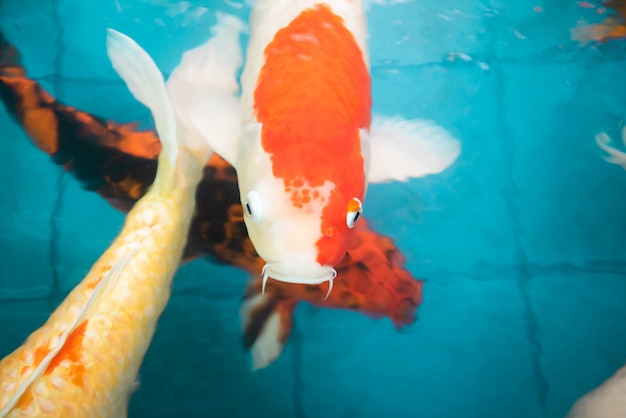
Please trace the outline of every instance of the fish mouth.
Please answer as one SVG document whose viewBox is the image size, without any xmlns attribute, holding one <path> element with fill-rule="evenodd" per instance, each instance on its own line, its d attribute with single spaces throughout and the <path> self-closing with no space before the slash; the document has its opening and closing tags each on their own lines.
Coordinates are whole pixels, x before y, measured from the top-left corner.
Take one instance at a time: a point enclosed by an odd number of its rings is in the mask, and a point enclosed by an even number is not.
<svg viewBox="0 0 626 418">
<path fill-rule="evenodd" d="M 315 285 L 329 281 L 329 288 L 325 297 L 324 298 L 325 301 L 329 296 L 333 287 L 333 281 L 337 275 L 336 269 L 328 267 L 326 273 L 316 276 L 296 276 L 283 274 L 280 270 L 274 269 L 271 263 L 266 263 L 263 268 L 261 274 L 263 277 L 262 290 L 262 294 L 264 294 L 267 281 L 270 277 L 278 281 L 289 283 Z"/>
</svg>

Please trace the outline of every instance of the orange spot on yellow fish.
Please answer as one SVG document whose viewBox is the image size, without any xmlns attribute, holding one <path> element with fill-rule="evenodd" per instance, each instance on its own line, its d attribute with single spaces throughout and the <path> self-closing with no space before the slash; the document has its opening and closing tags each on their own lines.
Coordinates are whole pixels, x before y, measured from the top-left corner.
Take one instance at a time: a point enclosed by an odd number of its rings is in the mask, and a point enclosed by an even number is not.
<svg viewBox="0 0 626 418">
<path fill-rule="evenodd" d="M 99 278 L 94 280 L 89 283 L 86 284 L 86 288 L 90 290 L 96 289 L 95 288 L 98 284 L 100 282 L 101 278 Z"/>
<path fill-rule="evenodd" d="M 31 364 L 23 364 L 19 372 L 20 376 L 24 376 L 28 370 L 32 371 L 39 366 L 41 362 L 51 350 L 47 347 L 48 343 L 46 341 L 45 346 L 41 346 L 36 348 L 33 353 L 33 359 Z M 27 353 L 22 353 L 21 357 L 20 357 L 23 362 L 25 362 L 27 357 Z"/>
<path fill-rule="evenodd" d="M 100 271 L 97 277 L 91 281 L 92 282 L 87 283 L 85 287 L 90 290 L 91 290 L 95 289 L 105 275 L 109 272 L 112 267 L 112 266 L 108 265 L 110 266 L 104 266 L 100 268 Z"/>
<path fill-rule="evenodd" d="M 30 390 L 27 390 L 22 396 L 19 401 L 15 404 L 15 409 L 18 409 L 25 410 L 29 407 L 33 400 L 33 398 L 32 394 Z"/>
<path fill-rule="evenodd" d="M 40 364 L 45 357 L 50 353 L 51 349 L 47 347 L 47 341 L 45 347 L 43 346 L 37 347 L 33 353 L 34 357 L 32 365 L 24 365 L 20 370 L 20 376 L 24 376 L 27 370 L 34 371 Z M 24 410 L 28 408 L 33 399 L 33 397 L 30 391 L 26 391 L 17 403 L 15 407 Z M 20 357 L 24 362 L 26 359 L 26 352 Z"/>
<path fill-rule="evenodd" d="M 46 356 L 50 353 L 51 349 L 47 347 L 39 347 L 35 350 L 34 355 L 34 366 L 37 367 Z"/>
<path fill-rule="evenodd" d="M 345 211 L 349 200 L 354 197 L 363 199 L 365 180 L 359 133 L 360 128 L 369 129 L 371 114 L 371 97 L 370 78 L 362 52 L 352 34 L 345 26 L 342 18 L 334 14 L 327 5 L 318 5 L 304 11 L 287 26 L 278 31 L 265 50 L 265 63 L 261 70 L 254 97 L 258 121 L 262 124 L 262 146 L 270 155 L 275 176 L 284 180 L 285 187 L 303 187 L 305 180 L 311 188 L 321 186 L 327 181 L 334 183 L 335 187 L 322 213 L 321 234 L 330 226 L 339 228 L 338 234 L 342 239 L 323 237 L 317 244 L 319 251 L 317 261 L 321 264 L 337 264 L 347 250 L 348 232 L 345 222 Z M 292 204 L 297 208 L 310 201 L 310 196 L 306 200 L 293 189 Z"/>
<path fill-rule="evenodd" d="M 71 363 L 69 367 L 68 373 L 73 384 L 82 388 L 83 381 L 82 377 L 85 369 L 81 362 L 82 344 L 88 320 L 84 320 L 69 334 L 62 348 L 52 360 L 45 373 L 46 375 L 52 373 L 59 365 L 64 360 L 68 359 Z"/>
</svg>

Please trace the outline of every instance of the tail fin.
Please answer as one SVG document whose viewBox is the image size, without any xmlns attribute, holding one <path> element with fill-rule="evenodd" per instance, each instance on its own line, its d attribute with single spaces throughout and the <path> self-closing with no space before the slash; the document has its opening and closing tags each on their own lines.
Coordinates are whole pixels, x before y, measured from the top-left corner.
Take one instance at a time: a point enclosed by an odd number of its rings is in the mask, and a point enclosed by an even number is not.
<svg viewBox="0 0 626 418">
<path fill-rule="evenodd" d="M 148 53 L 129 37 L 112 29 L 108 29 L 107 44 L 107 51 L 111 60 L 113 67 L 124 81 L 135 98 L 151 110 L 164 152 L 167 156 L 170 163 L 174 167 L 177 156 L 178 148 L 183 144 L 178 143 L 175 119 L 162 74 Z"/>
<path fill-rule="evenodd" d="M 236 154 L 236 149 L 241 123 L 239 100 L 237 96 L 238 90 L 237 72 L 242 64 L 242 54 L 239 37 L 244 25 L 238 18 L 224 14 L 218 14 L 218 24 L 212 30 L 214 36 L 202 45 L 185 53 L 179 66 L 175 68 L 167 83 L 167 88 L 171 98 L 178 121 L 186 136 L 199 136 L 210 142 L 214 151 L 232 164 Z"/>
<path fill-rule="evenodd" d="M 159 167 L 153 188 L 158 191 L 169 190 L 174 186 L 175 178 L 173 169 L 177 168 L 177 159 L 180 148 L 187 148 L 200 160 L 201 164 L 205 164 L 212 151 L 202 137 L 195 135 L 186 135 L 179 131 L 173 107 L 161 73 L 152 59 L 136 42 L 127 36 L 112 29 L 108 29 L 107 44 L 107 51 L 112 62 L 113 67 L 124 81 L 135 98 L 151 110 L 162 146 L 162 151 L 159 157 Z"/>
<path fill-rule="evenodd" d="M 243 304 L 240 310 L 240 315 L 244 336 L 245 347 L 251 351 L 252 361 L 252 370 L 257 370 L 267 367 L 279 356 L 290 335 L 293 328 L 293 315 L 298 302 L 297 298 L 284 297 L 277 287 L 270 285 L 266 292 L 262 293 L 262 281 L 258 273 L 252 273 L 250 277 L 244 296 Z"/>
</svg>

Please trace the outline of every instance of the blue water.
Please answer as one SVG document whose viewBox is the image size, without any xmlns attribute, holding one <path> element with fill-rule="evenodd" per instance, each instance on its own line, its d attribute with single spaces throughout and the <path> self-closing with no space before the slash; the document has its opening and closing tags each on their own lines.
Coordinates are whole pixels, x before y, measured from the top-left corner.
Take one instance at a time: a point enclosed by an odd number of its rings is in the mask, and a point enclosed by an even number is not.
<svg viewBox="0 0 626 418">
<path fill-rule="evenodd" d="M 626 361 L 626 171 L 605 161 L 593 138 L 604 130 L 617 142 L 626 113 L 626 40 L 582 46 L 569 39 L 569 30 L 580 20 L 597 23 L 605 17 L 574 1 L 380 0 L 368 9 L 375 113 L 432 119 L 458 137 L 464 146 L 458 162 L 441 174 L 404 183 L 371 186 L 366 211 L 374 228 L 393 237 L 407 258 L 408 269 L 425 280 L 424 299 L 416 324 L 398 332 L 387 319 L 374 321 L 355 313 L 299 306 L 294 334 L 279 359 L 267 369 L 251 373 L 249 355 L 243 350 L 238 313 L 246 275 L 238 270 L 197 260 L 179 270 L 173 293 L 140 373 L 141 386 L 131 400 L 130 417 L 396 417 L 555 418 L 564 416 L 574 401 L 607 378 Z M 87 192 L 32 145 L 21 129 L 0 109 L 0 357 L 9 353 L 40 325 L 119 232 L 124 217 L 95 194 Z M 112 69 L 105 53 L 105 27 L 112 27 L 132 36 L 149 51 L 165 74 L 172 70 L 184 51 L 206 40 L 217 10 L 247 18 L 249 5 L 237 1 L 111 0 L 5 0 L 0 3 L 0 29 L 21 51 L 29 73 L 63 102 L 107 118 L 151 125 L 147 112 L 134 101 Z"/>
</svg>

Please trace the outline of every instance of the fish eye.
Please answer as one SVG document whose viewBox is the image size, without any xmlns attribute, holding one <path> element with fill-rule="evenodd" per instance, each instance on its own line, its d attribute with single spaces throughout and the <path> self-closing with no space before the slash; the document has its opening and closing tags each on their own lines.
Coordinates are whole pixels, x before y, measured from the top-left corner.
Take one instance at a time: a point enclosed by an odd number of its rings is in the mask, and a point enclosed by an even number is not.
<svg viewBox="0 0 626 418">
<path fill-rule="evenodd" d="M 346 223 L 349 228 L 353 228 L 356 223 L 360 218 L 362 214 L 362 202 L 356 197 L 351 199 L 348 205 L 346 217 Z"/>
<path fill-rule="evenodd" d="M 244 209 L 246 215 L 251 217 L 252 221 L 256 222 L 260 220 L 263 214 L 263 203 L 262 199 L 260 195 L 257 191 L 250 191 L 246 196 L 246 200 L 244 204 Z"/>
</svg>

